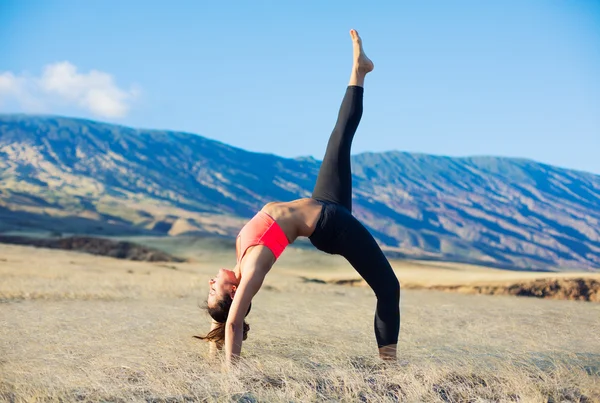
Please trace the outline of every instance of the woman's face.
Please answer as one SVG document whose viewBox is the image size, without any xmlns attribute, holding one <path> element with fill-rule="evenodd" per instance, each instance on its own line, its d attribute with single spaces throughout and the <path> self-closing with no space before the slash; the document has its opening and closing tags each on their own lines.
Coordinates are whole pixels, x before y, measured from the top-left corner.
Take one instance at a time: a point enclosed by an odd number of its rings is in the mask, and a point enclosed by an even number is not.
<svg viewBox="0 0 600 403">
<path fill-rule="evenodd" d="M 220 269 L 216 277 L 209 279 L 209 292 L 207 302 L 209 307 L 214 307 L 218 301 L 228 294 L 233 298 L 238 282 L 234 272 L 226 269 Z"/>
</svg>

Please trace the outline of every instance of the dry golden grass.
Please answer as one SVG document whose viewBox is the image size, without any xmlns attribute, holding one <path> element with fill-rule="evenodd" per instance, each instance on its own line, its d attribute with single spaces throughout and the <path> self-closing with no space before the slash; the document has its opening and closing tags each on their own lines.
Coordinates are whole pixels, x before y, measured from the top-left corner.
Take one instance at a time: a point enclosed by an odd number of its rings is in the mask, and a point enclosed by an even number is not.
<svg viewBox="0 0 600 403">
<path fill-rule="evenodd" d="M 248 320 L 252 328 L 243 348 L 244 361 L 231 373 L 222 372 L 220 362 L 208 360 L 208 346 L 190 337 L 208 330 L 208 318 L 199 308 L 207 291 L 207 280 L 217 267 L 231 263 L 219 252 L 198 256 L 195 263 L 162 264 L 124 261 L 69 252 L 0 245 L 0 401 L 130 401 L 151 402 L 222 401 L 311 402 L 331 401 L 488 402 L 520 401 L 525 402 L 600 401 L 600 304 L 512 297 L 466 295 L 427 291 L 402 291 L 402 322 L 398 363 L 385 365 L 377 359 L 372 324 L 375 299 L 369 288 L 340 286 L 303 281 L 300 277 L 351 278 L 355 274 L 342 260 L 309 251 L 290 249 L 268 276 L 264 286 L 255 299 Z M 428 283 L 487 281 L 493 276 L 522 278 L 529 273 L 505 272 L 463 265 L 395 262 L 401 280 Z"/>
</svg>

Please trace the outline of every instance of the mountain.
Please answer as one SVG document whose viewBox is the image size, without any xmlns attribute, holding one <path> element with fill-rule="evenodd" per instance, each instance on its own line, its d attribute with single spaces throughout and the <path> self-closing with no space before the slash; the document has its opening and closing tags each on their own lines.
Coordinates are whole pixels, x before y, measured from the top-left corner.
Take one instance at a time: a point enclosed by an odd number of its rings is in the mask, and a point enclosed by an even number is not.
<svg viewBox="0 0 600 403">
<path fill-rule="evenodd" d="M 193 134 L 153 130 L 141 130 L 86 120 L 47 116 L 0 115 L 0 230 L 39 230 L 101 234 L 212 234 L 234 236 L 246 220 L 266 203 L 310 196 L 321 162 L 311 158 L 288 159 L 269 154 L 253 153 Z M 485 157 L 454 158 L 392 151 L 384 153 L 365 153 L 353 156 L 354 212 L 389 254 L 409 257 L 473 262 L 520 269 L 567 270 L 600 268 L 600 176 L 551 166 L 524 159 Z"/>
</svg>

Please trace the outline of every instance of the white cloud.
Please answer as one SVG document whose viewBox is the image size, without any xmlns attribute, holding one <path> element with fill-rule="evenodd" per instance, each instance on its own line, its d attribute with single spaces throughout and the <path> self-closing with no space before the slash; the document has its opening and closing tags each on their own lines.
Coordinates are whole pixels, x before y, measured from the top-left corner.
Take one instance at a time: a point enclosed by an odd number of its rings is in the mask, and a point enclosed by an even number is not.
<svg viewBox="0 0 600 403">
<path fill-rule="evenodd" d="M 16 77 L 10 72 L 6 72 L 1 74 L 0 75 L 0 93 L 12 92 L 15 91 L 16 87 L 18 86 Z"/>
<path fill-rule="evenodd" d="M 16 101 L 25 112 L 51 112 L 62 105 L 75 106 L 101 117 L 114 118 L 123 117 L 128 113 L 131 103 L 138 96 L 138 91 L 134 88 L 127 90 L 119 88 L 110 74 L 96 70 L 92 70 L 87 73 L 78 72 L 77 67 L 68 61 L 46 65 L 40 77 L 32 77 L 25 74 L 17 75 L 11 72 L 0 72 L 0 107 L 2 101 Z"/>
<path fill-rule="evenodd" d="M 33 90 L 34 84 L 34 80 L 25 76 L 17 76 L 10 72 L 0 72 L 0 106 L 2 106 L 3 99 L 13 99 L 17 100 L 22 109 L 28 112 L 45 112 L 46 110 L 41 99 L 35 96 Z"/>
</svg>

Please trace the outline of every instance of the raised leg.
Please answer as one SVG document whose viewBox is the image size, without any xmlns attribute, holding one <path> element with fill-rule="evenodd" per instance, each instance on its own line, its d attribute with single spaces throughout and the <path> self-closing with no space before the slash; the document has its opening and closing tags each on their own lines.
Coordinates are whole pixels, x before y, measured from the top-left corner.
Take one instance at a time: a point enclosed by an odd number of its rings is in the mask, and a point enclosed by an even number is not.
<svg viewBox="0 0 600 403">
<path fill-rule="evenodd" d="M 366 74 L 373 70 L 373 63 L 365 54 L 362 47 L 362 40 L 355 30 L 350 31 L 353 44 L 353 65 L 349 84 L 340 108 L 336 124 L 330 137 L 312 196 L 313 198 L 343 205 L 351 212 L 352 206 L 352 181 L 350 156 L 352 141 L 363 113 L 363 102 L 364 82 Z"/>
</svg>

